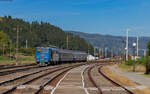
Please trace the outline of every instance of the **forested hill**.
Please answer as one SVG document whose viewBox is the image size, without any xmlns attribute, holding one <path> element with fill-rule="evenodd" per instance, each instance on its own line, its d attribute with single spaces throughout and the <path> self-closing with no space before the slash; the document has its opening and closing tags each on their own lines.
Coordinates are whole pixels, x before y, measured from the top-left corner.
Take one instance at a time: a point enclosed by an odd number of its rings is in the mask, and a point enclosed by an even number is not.
<svg viewBox="0 0 150 94">
<path fill-rule="evenodd" d="M 112 48 L 116 50 L 114 51 L 121 50 L 124 48 L 125 48 L 125 42 L 126 44 L 125 40 L 126 42 L 126 37 L 118 36 L 107 35 L 95 34 L 90 34 L 81 32 L 71 31 L 67 31 L 65 32 L 69 32 L 75 35 L 78 35 L 83 38 L 88 42 L 89 42 L 94 46 L 100 48 L 106 48 L 106 47 L 111 50 Z M 139 49 L 145 49 L 147 48 L 147 44 L 149 40 L 150 42 L 150 37 L 139 37 Z M 133 42 L 136 42 L 136 37 L 129 37 L 129 49 L 130 53 L 132 53 L 133 45 L 132 47 Z"/>
<path fill-rule="evenodd" d="M 6 17 L 2 17 L 0 21 L 0 31 L 2 31 L 8 35 L 13 43 L 15 44 L 16 42 L 16 27 L 18 26 L 20 30 L 19 35 L 19 47 L 21 48 L 25 47 L 26 43 L 26 39 L 28 42 L 28 46 L 32 48 L 34 48 L 38 46 L 43 46 L 54 45 L 58 47 L 59 48 L 64 48 L 64 50 L 67 46 L 66 47 L 67 42 L 66 44 L 67 33 L 68 35 L 69 45 L 69 49 L 85 51 L 88 51 L 88 43 L 82 38 L 81 38 L 77 35 L 72 35 L 74 34 L 64 32 L 61 28 L 55 26 L 50 24 L 51 23 L 44 22 L 40 22 L 40 23 L 35 21 L 31 23 L 25 21 L 21 19 L 15 18 L 13 18 L 10 16 Z M 90 45 L 89 48 L 92 49 L 92 45 Z"/>
</svg>

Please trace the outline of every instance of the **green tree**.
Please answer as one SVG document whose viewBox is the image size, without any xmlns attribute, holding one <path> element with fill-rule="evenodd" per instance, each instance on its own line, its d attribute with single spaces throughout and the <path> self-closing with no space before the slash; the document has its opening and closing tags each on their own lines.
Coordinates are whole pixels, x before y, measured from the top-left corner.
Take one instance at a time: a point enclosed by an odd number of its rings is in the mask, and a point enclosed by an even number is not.
<svg viewBox="0 0 150 94">
<path fill-rule="evenodd" d="M 90 51 L 89 52 L 92 53 L 93 51 L 93 47 L 90 43 L 88 47 L 88 43 L 84 40 L 84 39 L 77 35 L 74 35 L 71 33 L 66 32 L 62 30 L 62 29 L 47 22 L 39 22 L 35 21 L 31 23 L 24 21 L 22 19 L 14 18 L 10 17 L 12 16 L 8 16 L 3 17 L 2 21 L 0 21 L 0 30 L 1 30 L 7 34 L 10 38 L 12 40 L 12 44 L 15 44 L 16 42 L 16 30 L 13 29 L 17 27 L 18 25 L 20 29 L 21 28 L 19 32 L 19 46 L 20 50 L 24 50 L 19 52 L 24 52 L 26 51 L 21 48 L 24 48 L 26 44 L 26 39 L 28 42 L 28 48 L 34 48 L 38 46 L 46 46 L 53 45 L 59 48 L 67 49 L 67 44 L 66 39 L 68 34 L 69 38 L 69 45 L 68 49 L 74 50 L 78 50 L 88 52 L 88 48 L 89 48 Z"/>
<path fill-rule="evenodd" d="M 10 45 L 10 39 L 9 38 L 4 32 L 0 31 L 0 54 L 6 54 L 6 50 L 8 50 Z"/>
<path fill-rule="evenodd" d="M 150 53 L 150 40 L 148 43 L 147 49 L 148 47 L 147 55 L 148 56 L 144 57 L 144 63 L 146 68 L 146 72 L 144 73 L 149 74 L 150 72 L 150 59 L 149 61 Z"/>
</svg>

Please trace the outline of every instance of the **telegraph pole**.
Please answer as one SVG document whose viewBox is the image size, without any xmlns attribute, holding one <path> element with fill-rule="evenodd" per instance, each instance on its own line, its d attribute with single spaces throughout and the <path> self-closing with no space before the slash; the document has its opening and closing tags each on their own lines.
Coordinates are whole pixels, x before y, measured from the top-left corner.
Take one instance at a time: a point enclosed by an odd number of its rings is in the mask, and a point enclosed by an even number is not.
<svg viewBox="0 0 150 94">
<path fill-rule="evenodd" d="M 128 28 L 126 31 L 126 59 L 128 62 Z"/>
<path fill-rule="evenodd" d="M 69 42 L 68 44 L 69 40 L 69 37 L 67 33 L 66 45 L 67 43 L 67 48 L 68 50 L 68 46 Z"/>
<path fill-rule="evenodd" d="M 121 55 L 123 60 L 124 60 L 125 54 L 124 55 L 125 50 L 124 52 L 124 47 L 125 41 L 123 37 L 122 39 L 122 48 Z"/>
<path fill-rule="evenodd" d="M 107 48 L 105 48 L 105 59 L 107 56 Z"/>
<path fill-rule="evenodd" d="M 113 56 L 113 51 L 114 49 L 112 47 L 111 54 L 112 59 L 114 55 Z"/>
<path fill-rule="evenodd" d="M 10 39 L 10 46 L 9 44 L 10 48 L 10 61 L 11 59 L 11 47 L 12 41 Z"/>
<path fill-rule="evenodd" d="M 88 56 L 90 54 L 89 49 L 89 42 L 88 45 Z"/>
<path fill-rule="evenodd" d="M 137 35 L 137 58 L 139 54 L 139 37 Z"/>
<path fill-rule="evenodd" d="M 133 72 L 135 72 L 135 66 L 136 56 L 135 58 L 136 52 L 135 54 L 136 50 L 136 43 L 133 43 L 133 54 L 134 58 L 133 67 Z"/>
<path fill-rule="evenodd" d="M 96 50 L 95 46 L 94 49 L 94 55 L 95 57 Z"/>
<path fill-rule="evenodd" d="M 16 47 L 16 65 L 18 65 L 18 45 L 19 41 L 18 36 L 19 30 L 19 26 L 17 26 L 17 34 Z"/>
<path fill-rule="evenodd" d="M 28 48 L 28 40 L 26 40 L 26 48 Z"/>
<path fill-rule="evenodd" d="M 144 49 L 144 56 L 146 56 L 146 49 Z"/>
<path fill-rule="evenodd" d="M 99 48 L 99 56 L 101 56 L 101 48 Z"/>
<path fill-rule="evenodd" d="M 16 29 L 15 27 L 16 32 L 17 30 L 16 39 L 16 65 L 18 65 L 18 51 L 19 47 L 18 49 L 19 37 L 19 30 L 21 30 L 21 28 L 19 28 L 18 24 Z"/>
</svg>

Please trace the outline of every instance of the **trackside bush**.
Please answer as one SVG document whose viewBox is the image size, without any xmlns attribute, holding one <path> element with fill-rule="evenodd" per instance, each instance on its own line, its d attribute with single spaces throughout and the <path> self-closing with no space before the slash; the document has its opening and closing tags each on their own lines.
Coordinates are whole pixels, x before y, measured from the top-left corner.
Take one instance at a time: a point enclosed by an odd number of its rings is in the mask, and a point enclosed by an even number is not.
<svg viewBox="0 0 150 94">
<path fill-rule="evenodd" d="M 130 57 L 129 60 L 125 62 L 125 64 L 131 66 L 129 65 L 133 65 L 133 61 L 134 62 Z"/>
<path fill-rule="evenodd" d="M 23 48 L 19 50 L 22 52 L 20 53 L 22 53 L 26 56 L 32 56 L 34 54 L 34 50 L 31 48 Z"/>
<path fill-rule="evenodd" d="M 148 56 L 145 56 L 143 60 L 143 64 L 145 65 L 146 70 L 145 74 L 149 74 L 150 72 L 150 61 Z"/>
<path fill-rule="evenodd" d="M 150 72 L 150 40 L 148 43 L 147 49 L 148 48 L 147 54 L 144 60 L 144 65 L 145 63 L 146 70 L 145 74 L 149 74 Z"/>
</svg>

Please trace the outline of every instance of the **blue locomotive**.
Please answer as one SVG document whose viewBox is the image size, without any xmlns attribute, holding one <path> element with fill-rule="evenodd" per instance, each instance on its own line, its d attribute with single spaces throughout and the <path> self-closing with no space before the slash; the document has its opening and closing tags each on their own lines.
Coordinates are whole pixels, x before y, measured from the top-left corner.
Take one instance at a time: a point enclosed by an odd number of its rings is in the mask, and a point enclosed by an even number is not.
<svg viewBox="0 0 150 94">
<path fill-rule="evenodd" d="M 51 64 L 56 64 L 66 62 L 79 62 L 83 61 L 82 62 L 86 61 L 87 57 L 87 53 L 79 51 L 74 51 L 70 50 L 60 49 L 53 47 L 36 47 L 36 63 L 40 65 L 41 66 L 43 66 Z"/>
</svg>

